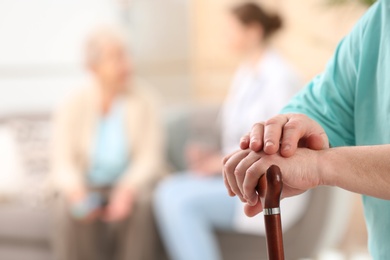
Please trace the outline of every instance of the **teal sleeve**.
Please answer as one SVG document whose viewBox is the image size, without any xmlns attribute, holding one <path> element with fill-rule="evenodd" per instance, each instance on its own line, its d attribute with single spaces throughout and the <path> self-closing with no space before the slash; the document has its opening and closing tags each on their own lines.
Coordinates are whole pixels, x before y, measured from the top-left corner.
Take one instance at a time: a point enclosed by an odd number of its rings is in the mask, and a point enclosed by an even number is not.
<svg viewBox="0 0 390 260">
<path fill-rule="evenodd" d="M 340 146 L 355 145 L 354 122 L 355 91 L 357 79 L 359 71 L 360 54 L 362 50 L 362 38 L 366 22 L 369 18 L 373 8 L 372 7 L 358 23 L 349 35 L 344 38 L 339 44 L 333 57 L 328 64 L 324 73 L 313 79 L 302 91 L 297 94 L 281 112 L 282 114 L 291 113 L 296 113 L 305 114 L 319 123 L 325 130 L 332 146 Z"/>
</svg>

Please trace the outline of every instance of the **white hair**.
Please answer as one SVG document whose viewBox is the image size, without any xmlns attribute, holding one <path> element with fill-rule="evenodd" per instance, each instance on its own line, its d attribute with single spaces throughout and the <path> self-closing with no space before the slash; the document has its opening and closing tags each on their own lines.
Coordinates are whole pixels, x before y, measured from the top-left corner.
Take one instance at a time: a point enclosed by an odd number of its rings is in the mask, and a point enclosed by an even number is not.
<svg viewBox="0 0 390 260">
<path fill-rule="evenodd" d="M 124 32 L 120 27 L 114 26 L 100 26 L 91 32 L 87 38 L 85 46 L 85 60 L 87 64 L 94 64 L 99 60 L 102 49 L 106 43 L 114 43 L 122 45 L 126 48 L 128 47 L 128 41 Z"/>
</svg>

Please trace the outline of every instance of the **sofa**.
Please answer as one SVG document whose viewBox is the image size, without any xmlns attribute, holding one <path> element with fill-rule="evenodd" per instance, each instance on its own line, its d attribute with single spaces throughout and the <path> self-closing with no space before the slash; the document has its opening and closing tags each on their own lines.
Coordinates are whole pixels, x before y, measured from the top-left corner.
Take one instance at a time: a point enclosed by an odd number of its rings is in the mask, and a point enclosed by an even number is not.
<svg viewBox="0 0 390 260">
<path fill-rule="evenodd" d="M 50 201 L 51 197 L 47 183 L 49 168 L 50 115 L 46 114 L 24 115 L 10 115 L 0 117 L 0 153 L 6 153 L 10 150 L 2 151 L 1 140 L 11 138 L 19 167 L 15 166 L 15 172 L 3 172 L 0 164 L 0 176 L 19 176 L 19 182 L 14 182 L 15 188 L 5 194 L 0 194 L 0 259 L 9 260 L 46 260 L 53 259 L 50 244 Z M 311 191 L 309 206 L 303 217 L 290 229 L 284 235 L 284 242 L 287 259 L 296 259 L 314 257 L 321 249 L 334 245 L 343 234 L 349 215 L 348 207 L 350 198 L 348 194 L 337 189 L 326 187 L 322 187 Z M 166 156 L 173 172 L 180 171 L 186 168 L 184 153 L 186 143 L 190 140 L 199 140 L 206 141 L 212 145 L 219 146 L 218 109 L 212 106 L 202 106 L 195 108 L 186 107 L 173 109 L 164 115 L 165 128 L 167 136 L 167 145 Z M 262 236 L 216 231 L 224 259 L 229 260 L 245 259 L 250 260 L 266 259 L 266 241 Z M 161 248 L 158 253 L 158 259 L 168 259 L 161 244 Z M 339 212 L 344 214 L 335 214 Z"/>
</svg>

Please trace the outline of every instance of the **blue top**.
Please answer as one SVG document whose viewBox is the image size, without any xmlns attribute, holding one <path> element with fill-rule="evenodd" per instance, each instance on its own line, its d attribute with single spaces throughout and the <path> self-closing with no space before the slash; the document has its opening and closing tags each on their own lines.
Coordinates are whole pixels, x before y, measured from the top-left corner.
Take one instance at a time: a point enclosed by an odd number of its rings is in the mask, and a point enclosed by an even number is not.
<svg viewBox="0 0 390 260">
<path fill-rule="evenodd" d="M 293 98 L 287 107 L 283 108 L 282 113 L 303 113 L 320 123 L 329 137 L 332 146 L 376 145 L 390 143 L 390 0 L 383 0 L 376 3 L 363 17 L 348 36 L 343 39 L 339 45 L 334 56 L 329 63 L 324 73 L 315 78 L 308 86 Z M 374 259 L 388 259 L 390 255 L 390 201 L 383 200 L 367 196 L 363 196 L 364 207 L 369 236 L 369 249 Z"/>
<path fill-rule="evenodd" d="M 113 105 L 108 114 L 100 119 L 93 153 L 92 155 L 91 166 L 88 176 L 88 182 L 91 186 L 96 187 L 112 186 L 124 173 L 129 164 L 129 153 L 127 136 L 125 132 L 125 103 L 118 99 Z"/>
</svg>

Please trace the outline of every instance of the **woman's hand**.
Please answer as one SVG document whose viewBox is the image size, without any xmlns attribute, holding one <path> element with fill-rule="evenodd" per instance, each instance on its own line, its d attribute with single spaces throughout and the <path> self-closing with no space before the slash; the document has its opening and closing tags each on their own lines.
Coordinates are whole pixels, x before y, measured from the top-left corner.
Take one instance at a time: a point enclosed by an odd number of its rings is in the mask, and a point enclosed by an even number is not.
<svg viewBox="0 0 390 260">
<path fill-rule="evenodd" d="M 188 167 L 189 170 L 196 175 L 204 177 L 216 175 L 221 173 L 221 160 L 222 156 L 219 152 L 204 145 L 192 143 L 186 147 L 186 155 Z"/>
<path fill-rule="evenodd" d="M 253 126 L 251 132 L 241 138 L 240 143 L 241 149 L 250 149 L 256 152 L 263 150 L 266 154 L 274 154 L 278 152 L 285 157 L 289 157 L 295 154 L 298 147 L 305 147 L 315 150 L 319 150 L 329 148 L 329 143 L 328 138 L 324 130 L 317 122 L 302 114 L 280 114 L 268 120 L 264 123 L 258 123 Z"/>
<path fill-rule="evenodd" d="M 70 192 L 69 190 L 67 196 L 70 207 L 70 211 L 73 217 L 79 221 L 83 223 L 91 223 L 100 218 L 102 213 L 102 208 L 98 205 L 96 200 L 100 199 L 95 197 L 98 196 L 93 194 L 87 193 L 86 189 L 82 187 L 74 187 Z"/>
<path fill-rule="evenodd" d="M 105 209 L 103 217 L 103 220 L 109 222 L 115 222 L 123 220 L 129 216 L 132 212 L 135 200 L 136 192 L 133 190 L 126 187 L 116 187 L 113 192 L 110 199 L 108 204 Z"/>
<path fill-rule="evenodd" d="M 248 216 L 253 216 L 262 211 L 262 206 L 257 193 L 256 188 L 260 178 L 270 166 L 274 164 L 280 167 L 283 175 L 283 187 L 282 198 L 298 195 L 308 190 L 316 187 L 323 183 L 318 166 L 319 152 L 303 148 L 298 148 L 293 156 L 286 158 L 278 154 L 269 155 L 264 152 L 254 152 L 249 149 L 238 151 L 229 156 L 225 157 L 224 162 L 224 176 L 225 184 L 231 196 L 238 195 L 243 202 L 247 202 L 245 211 Z"/>
</svg>

